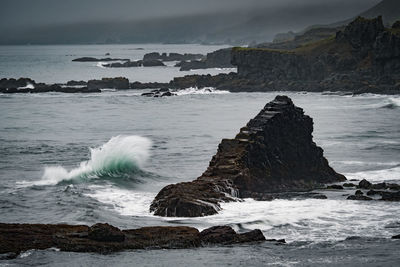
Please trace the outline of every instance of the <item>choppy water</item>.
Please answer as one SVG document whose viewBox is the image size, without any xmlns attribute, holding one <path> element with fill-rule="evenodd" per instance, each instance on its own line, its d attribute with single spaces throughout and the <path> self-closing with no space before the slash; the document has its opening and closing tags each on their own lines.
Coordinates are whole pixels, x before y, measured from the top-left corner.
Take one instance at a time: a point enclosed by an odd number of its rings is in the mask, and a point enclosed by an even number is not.
<svg viewBox="0 0 400 267">
<path fill-rule="evenodd" d="M 28 95 L 0 95 L 0 222 L 74 223 L 91 224 L 98 222 L 107 222 L 122 228 L 132 228 L 155 225 L 188 225 L 202 229 L 214 225 L 228 224 L 240 231 L 260 228 L 267 238 L 286 238 L 287 245 L 263 244 L 180 250 L 131 251 L 106 255 L 69 253 L 50 251 L 30 251 L 11 261 L 2 261 L 0 265 L 95 266 L 121 265 L 158 266 L 190 265 L 197 266 L 245 265 L 249 266 L 272 265 L 285 266 L 300 265 L 315 265 L 396 266 L 400 261 L 400 242 L 390 239 L 391 235 L 400 234 L 400 203 L 347 201 L 341 192 L 330 192 L 327 200 L 276 200 L 269 202 L 257 202 L 249 199 L 244 202 L 223 204 L 223 211 L 217 215 L 200 218 L 160 218 L 149 213 L 150 202 L 162 187 L 171 183 L 194 180 L 205 170 L 221 139 L 235 136 L 239 129 L 278 93 L 260 93 L 196 92 L 189 88 L 178 96 L 166 98 L 149 98 L 140 96 L 141 91 L 106 92 L 88 95 L 52 93 Z M 325 149 L 325 155 L 335 169 L 350 178 L 365 178 L 371 181 L 400 181 L 400 98 L 396 96 L 363 95 L 354 97 L 311 93 L 286 93 L 314 119 L 314 140 Z"/>
<path fill-rule="evenodd" d="M 137 60 L 141 60 L 144 54 L 153 52 L 166 53 L 174 52 L 177 53 L 198 53 L 205 54 L 228 46 L 214 45 L 175 45 L 141 44 L 139 45 L 49 45 L 45 46 L 41 45 L 23 46 L 0 46 L 0 78 L 13 78 L 26 77 L 34 79 L 36 82 L 55 83 L 67 82 L 69 80 L 79 80 L 100 79 L 104 77 L 127 77 L 130 81 L 153 82 L 168 82 L 174 77 L 195 74 L 214 74 L 234 71 L 234 69 L 215 69 L 184 71 L 179 71 L 179 68 L 173 67 L 176 62 L 166 62 L 167 67 L 145 67 L 123 68 L 106 68 L 101 66 L 106 62 L 70 62 L 74 59 L 80 57 L 90 57 L 103 58 L 107 57 Z M 111 54 L 105 57 L 106 52 Z"/>
</svg>

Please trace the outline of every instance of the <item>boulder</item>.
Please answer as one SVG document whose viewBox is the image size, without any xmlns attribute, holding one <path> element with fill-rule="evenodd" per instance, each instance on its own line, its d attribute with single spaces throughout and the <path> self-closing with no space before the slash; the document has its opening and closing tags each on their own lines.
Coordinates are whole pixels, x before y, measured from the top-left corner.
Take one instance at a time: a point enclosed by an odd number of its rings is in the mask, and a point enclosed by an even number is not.
<svg viewBox="0 0 400 267">
<path fill-rule="evenodd" d="M 358 187 L 362 189 L 370 189 L 372 188 L 372 184 L 368 181 L 365 179 L 364 179 L 360 181 Z"/>
<path fill-rule="evenodd" d="M 345 188 L 341 185 L 329 185 L 325 188 L 327 189 L 342 190 Z"/>
<path fill-rule="evenodd" d="M 255 193 L 259 194 L 304 191 L 309 191 L 317 188 L 321 188 L 324 184 L 345 181 L 345 177 L 332 169 L 323 155 L 323 150 L 312 141 L 313 120 L 304 113 L 302 109 L 295 106 L 290 98 L 286 96 L 277 96 L 274 100 L 267 104 L 256 117 L 249 121 L 247 125 L 241 129 L 234 139 L 223 139 L 219 145 L 217 153 L 212 159 L 208 168 L 200 177 L 193 181 L 169 185 L 163 188 L 153 200 L 150 209 L 155 215 L 164 216 L 193 217 L 216 214 L 220 208 L 219 203 L 223 201 L 235 201 L 239 198 L 251 197 Z"/>
</svg>

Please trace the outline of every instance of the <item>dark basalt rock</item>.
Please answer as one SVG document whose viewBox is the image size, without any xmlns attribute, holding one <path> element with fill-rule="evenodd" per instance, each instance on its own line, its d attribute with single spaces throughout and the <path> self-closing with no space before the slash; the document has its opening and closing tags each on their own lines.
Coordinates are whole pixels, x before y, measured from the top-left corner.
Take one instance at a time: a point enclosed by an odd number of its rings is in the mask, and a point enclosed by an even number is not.
<svg viewBox="0 0 400 267">
<path fill-rule="evenodd" d="M 0 80 L 0 90 L 3 90 L 15 88 L 25 87 L 29 84 L 34 85 L 37 83 L 35 81 L 29 78 L 19 78 L 18 80 L 13 78 L 7 79 L 8 78 L 4 78 Z"/>
<path fill-rule="evenodd" d="M 381 194 L 382 197 L 381 200 L 386 201 L 400 201 L 400 191 L 398 192 L 392 192 L 382 191 Z"/>
<path fill-rule="evenodd" d="M 158 60 L 143 60 L 142 65 L 145 67 L 163 66 L 165 66 L 165 65 L 162 61 Z"/>
<path fill-rule="evenodd" d="M 14 258 L 23 251 L 34 249 L 45 249 L 56 247 L 62 251 L 81 252 L 93 252 L 102 253 L 126 250 L 128 249 L 187 248 L 193 248 L 208 244 L 217 244 L 224 245 L 250 242 L 265 241 L 265 238 L 260 230 L 255 230 L 242 234 L 238 234 L 231 228 L 227 226 L 212 227 L 201 232 L 194 228 L 182 226 L 178 227 L 145 227 L 137 229 L 121 230 L 108 224 L 96 224 L 91 227 L 84 225 L 66 225 L 60 224 L 56 225 L 38 224 L 6 224 L 0 223 L 0 259 L 7 259 Z"/>
<path fill-rule="evenodd" d="M 392 239 L 400 239 L 400 234 L 398 235 L 392 236 Z"/>
<path fill-rule="evenodd" d="M 108 224 L 103 224 L 99 223 L 90 227 L 88 233 L 88 238 L 92 240 L 104 242 L 122 242 L 125 240 L 125 236 L 123 232 L 119 229 L 115 227 Z"/>
<path fill-rule="evenodd" d="M 220 68 L 230 68 L 234 67 L 231 63 L 231 48 L 223 48 L 225 49 L 220 49 L 213 52 L 207 54 L 206 57 L 199 60 L 191 59 L 193 60 L 183 60 L 174 66 L 179 67 L 180 67 L 180 71 L 186 71 L 194 69 Z"/>
<path fill-rule="evenodd" d="M 207 170 L 197 180 L 167 186 L 161 190 L 153 201 L 150 208 L 156 215 L 165 216 L 193 217 L 215 214 L 220 208 L 218 203 L 224 201 L 236 201 L 237 197 L 242 198 L 251 197 L 255 192 L 259 194 L 304 191 L 320 188 L 324 184 L 345 181 L 345 177 L 332 169 L 323 155 L 323 150 L 312 141 L 313 120 L 304 113 L 302 109 L 295 106 L 288 96 L 277 96 L 274 100 L 267 104 L 258 115 L 242 128 L 234 139 L 223 139 L 218 148 L 217 154 L 213 157 Z"/>
<path fill-rule="evenodd" d="M 65 84 L 68 86 L 86 86 L 87 84 L 87 82 L 85 81 L 78 81 L 72 80 L 70 81 L 69 81 Z"/>
<path fill-rule="evenodd" d="M 368 181 L 365 179 L 364 179 L 360 181 L 358 187 L 362 189 L 370 189 L 372 188 L 372 184 Z"/>
<path fill-rule="evenodd" d="M 336 37 L 332 37 L 312 43 L 305 43 L 297 48 L 291 49 L 244 48 L 238 47 L 232 49 L 232 64 L 238 67 L 238 79 L 247 80 L 248 86 L 242 86 L 242 91 L 271 91 L 275 90 L 296 91 L 310 91 L 314 92 L 329 91 L 348 91 L 356 94 L 369 93 L 400 94 L 399 84 L 400 80 L 400 32 L 398 28 L 385 28 L 381 17 L 373 19 L 365 19 L 359 17 L 349 24 L 343 30 L 336 33 Z"/>
<path fill-rule="evenodd" d="M 94 89 L 129 89 L 129 80 L 126 78 L 122 77 L 119 77 L 115 78 L 102 78 L 102 80 L 89 80 L 87 84 L 87 86 L 89 90 Z"/>
<path fill-rule="evenodd" d="M 142 93 L 141 96 L 152 97 L 160 97 L 173 96 L 178 95 L 171 90 L 167 88 L 162 88 L 160 89 L 153 90 L 151 91 L 146 93 Z"/>
<path fill-rule="evenodd" d="M 138 67 L 142 66 L 142 61 L 126 61 L 122 63 L 120 62 L 116 62 L 108 64 L 103 64 L 103 67 L 114 68 L 123 68 L 134 67 Z"/>
<path fill-rule="evenodd" d="M 164 53 L 161 54 L 157 52 L 154 52 L 150 53 L 144 54 L 143 61 L 150 61 L 154 60 L 165 61 L 183 61 L 196 60 L 200 60 L 204 58 L 205 56 L 201 54 L 193 54 L 187 53 L 183 54 L 175 53 L 168 53 L 170 54 Z"/>
<path fill-rule="evenodd" d="M 361 190 L 357 190 L 355 193 L 356 196 L 359 196 L 364 194 Z"/>
<path fill-rule="evenodd" d="M 368 201 L 373 200 L 372 198 L 362 195 L 352 195 L 350 196 L 346 199 L 351 200 L 364 200 Z"/>
</svg>

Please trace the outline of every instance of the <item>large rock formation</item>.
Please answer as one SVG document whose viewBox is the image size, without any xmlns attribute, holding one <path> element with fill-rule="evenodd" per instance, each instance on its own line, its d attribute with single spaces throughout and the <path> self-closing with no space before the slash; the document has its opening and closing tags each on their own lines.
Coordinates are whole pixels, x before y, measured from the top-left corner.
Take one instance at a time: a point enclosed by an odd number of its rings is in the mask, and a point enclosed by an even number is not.
<svg viewBox="0 0 400 267">
<path fill-rule="evenodd" d="M 381 16 L 374 19 L 367 19 L 358 17 L 341 31 L 337 32 L 335 36 L 315 42 L 305 44 L 294 49 L 233 48 L 232 53 L 232 63 L 238 67 L 238 77 L 244 79 L 258 83 L 258 87 L 264 91 L 279 90 L 334 91 L 375 92 L 400 93 L 400 31 L 395 25 L 391 28 L 385 28 Z"/>
<path fill-rule="evenodd" d="M 108 224 L 99 223 L 90 227 L 85 225 L 71 225 L 59 224 L 55 225 L 39 224 L 6 224 L 0 223 L 0 259 L 9 258 L 14 258 L 21 252 L 32 249 L 40 249 L 57 248 L 62 251 L 81 252 L 92 252 L 103 253 L 133 249 L 152 249 L 193 248 L 211 244 L 220 244 L 224 245 L 250 242 L 267 241 L 260 230 L 254 230 L 240 234 L 236 233 L 233 229 L 227 226 L 220 226 L 212 227 L 201 232 L 195 228 L 182 226 L 178 227 L 146 227 L 135 229 L 121 230 Z"/>
<path fill-rule="evenodd" d="M 205 57 L 200 60 L 184 60 L 177 64 L 176 65 L 178 68 L 179 66 L 181 71 L 186 71 L 194 69 L 220 68 L 231 68 L 235 67 L 231 64 L 231 48 L 223 48 L 225 49 L 220 49 L 213 52 L 208 53 Z"/>
<path fill-rule="evenodd" d="M 247 125 L 241 129 L 234 139 L 223 139 L 218 148 L 217 154 L 213 157 L 207 170 L 200 177 L 193 181 L 169 185 L 161 190 L 152 203 L 150 209 L 157 215 L 164 216 L 195 217 L 215 214 L 220 208 L 219 203 L 225 201 L 234 201 L 238 198 L 254 197 L 259 198 L 266 193 L 271 193 L 297 191 L 308 191 L 319 187 L 323 184 L 347 180 L 344 176 L 335 172 L 329 165 L 323 154 L 323 150 L 312 141 L 313 120 L 304 113 L 302 109 L 295 106 L 290 98 L 283 96 L 277 96 L 274 100 L 266 105 L 256 117 L 249 121 Z"/>
</svg>

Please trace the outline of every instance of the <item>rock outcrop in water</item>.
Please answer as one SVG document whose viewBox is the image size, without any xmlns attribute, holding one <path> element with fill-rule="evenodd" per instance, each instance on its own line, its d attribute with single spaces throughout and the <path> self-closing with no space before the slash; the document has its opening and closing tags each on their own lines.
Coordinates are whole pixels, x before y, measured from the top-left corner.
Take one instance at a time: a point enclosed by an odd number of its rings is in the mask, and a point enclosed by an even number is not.
<svg viewBox="0 0 400 267">
<path fill-rule="evenodd" d="M 58 84 L 51 84 L 37 83 L 33 80 L 28 78 L 10 79 L 4 78 L 0 80 L 0 93 L 12 94 L 17 93 L 43 93 L 50 92 L 73 93 L 95 93 L 102 92 L 97 88 L 88 88 L 87 86 L 83 86 L 75 87 L 76 84 L 70 83 L 65 86 Z"/>
<path fill-rule="evenodd" d="M 200 60 L 183 60 L 177 64 L 176 63 L 176 67 L 180 67 L 180 71 L 185 71 L 197 69 L 218 68 L 231 68 L 235 67 L 231 64 L 231 48 L 223 48 L 225 49 L 220 49 L 213 52 L 209 53 L 203 58 Z"/>
<path fill-rule="evenodd" d="M 89 80 L 87 84 L 88 89 L 106 89 L 104 88 L 111 89 L 129 89 L 129 80 L 126 78 L 122 77 L 118 77 L 116 78 L 104 78 L 101 80 Z"/>
<path fill-rule="evenodd" d="M 183 226 L 175 227 L 146 227 L 135 229 L 121 230 L 108 224 L 99 223 L 90 227 L 85 225 L 71 225 L 59 224 L 55 225 L 47 224 L 8 224 L 0 223 L 0 256 L 6 255 L 0 258 L 13 258 L 23 251 L 34 249 L 41 249 L 56 248 L 62 251 L 81 252 L 92 252 L 103 253 L 119 251 L 130 249 L 163 249 L 192 248 L 204 246 L 210 244 L 217 244 L 224 245 L 263 241 L 267 241 L 260 230 L 254 230 L 240 234 L 236 233 L 231 227 L 225 226 L 220 226 L 212 227 L 200 232 L 195 228 Z"/>
<path fill-rule="evenodd" d="M 312 141 L 313 120 L 304 113 L 302 109 L 295 106 L 290 98 L 286 96 L 277 96 L 274 100 L 267 104 L 256 117 L 249 121 L 246 126 L 241 129 L 234 139 L 223 139 L 219 145 L 217 153 L 212 159 L 208 168 L 200 177 L 193 181 L 169 185 L 163 188 L 154 199 L 150 208 L 156 215 L 163 216 L 194 217 L 216 214 L 220 208 L 219 203 L 226 201 L 235 201 L 239 198 L 262 198 L 262 194 L 296 191 L 308 191 L 319 187 L 323 184 L 347 180 L 344 176 L 335 172 L 329 165 L 323 154 L 323 150 Z"/>
</svg>

